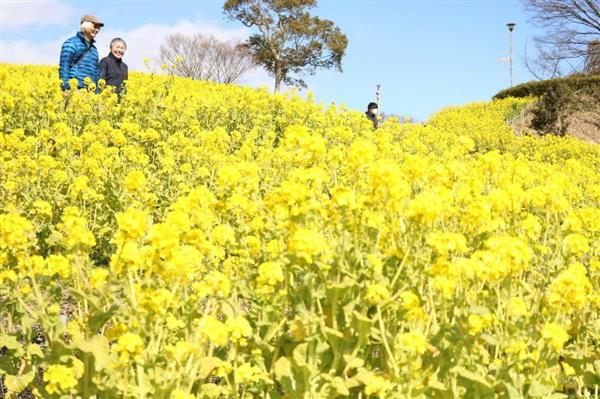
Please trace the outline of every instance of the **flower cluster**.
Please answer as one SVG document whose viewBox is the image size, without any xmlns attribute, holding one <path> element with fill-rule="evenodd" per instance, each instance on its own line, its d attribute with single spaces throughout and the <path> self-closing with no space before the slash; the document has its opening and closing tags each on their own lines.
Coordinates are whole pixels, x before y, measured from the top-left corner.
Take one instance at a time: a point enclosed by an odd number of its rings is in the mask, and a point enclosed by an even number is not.
<svg viewBox="0 0 600 399">
<path fill-rule="evenodd" d="M 600 148 L 568 138 L 516 136 L 507 122 L 519 114 L 531 99 L 509 99 L 450 108 L 433 115 L 426 125 L 386 121 L 375 132 L 363 114 L 332 105 L 327 107 L 292 92 L 273 96 L 266 91 L 158 75 L 132 73 L 126 94 L 119 98 L 108 91 L 73 91 L 67 102 L 60 91 L 52 68 L 1 64 L 0 71 L 0 356 L 2 385 L 15 397 L 26 389 L 46 397 L 203 398 L 236 397 L 495 397 L 588 396 L 597 390 L 600 319 Z"/>
</svg>

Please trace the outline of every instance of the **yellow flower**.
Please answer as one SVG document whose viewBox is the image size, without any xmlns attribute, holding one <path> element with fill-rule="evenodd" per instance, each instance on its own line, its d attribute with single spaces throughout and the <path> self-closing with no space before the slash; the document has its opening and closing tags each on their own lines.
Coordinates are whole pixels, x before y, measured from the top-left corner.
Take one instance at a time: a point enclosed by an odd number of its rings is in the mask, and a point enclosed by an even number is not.
<svg viewBox="0 0 600 399">
<path fill-rule="evenodd" d="M 468 329 L 470 335 L 477 335 L 485 329 L 491 326 L 493 321 L 493 317 L 491 313 L 486 313 L 482 315 L 478 314 L 470 314 L 468 317 L 468 323 L 469 331 Z"/>
<path fill-rule="evenodd" d="M 196 351 L 196 347 L 189 342 L 180 340 L 181 341 L 177 341 L 175 345 L 166 345 L 165 348 L 166 350 L 172 357 L 176 361 L 180 363 L 185 363 L 190 355 Z"/>
<path fill-rule="evenodd" d="M 364 297 L 365 301 L 371 305 L 379 305 L 384 303 L 390 300 L 390 295 L 388 289 L 384 286 L 380 284 L 372 284 L 368 286 Z"/>
<path fill-rule="evenodd" d="M 135 240 L 142 237 L 146 234 L 148 226 L 148 216 L 145 211 L 129 208 L 125 212 L 121 212 L 116 215 L 117 223 L 119 227 L 119 231 L 117 235 L 118 239 L 123 241 L 130 240 Z"/>
<path fill-rule="evenodd" d="M 260 265 L 258 271 L 257 283 L 261 292 L 266 293 L 273 293 L 276 285 L 284 280 L 284 276 L 282 268 L 279 263 L 275 262 L 265 262 Z"/>
<path fill-rule="evenodd" d="M 99 288 L 105 285 L 107 278 L 109 274 L 109 270 L 105 268 L 95 267 L 89 273 L 89 279 L 90 285 L 94 288 Z"/>
<path fill-rule="evenodd" d="M 50 394 L 65 394 L 77 386 L 78 382 L 74 369 L 60 364 L 52 364 L 45 369 L 43 379 L 46 384 L 44 389 Z"/>
<path fill-rule="evenodd" d="M 68 278 L 72 272 L 72 268 L 70 260 L 61 255 L 50 255 L 46 260 L 46 264 L 47 268 L 46 273 L 49 275 L 57 274 L 64 279 Z"/>
<path fill-rule="evenodd" d="M 252 335 L 252 328 L 249 322 L 243 317 L 239 316 L 232 319 L 227 320 L 225 324 L 229 332 L 230 338 L 231 341 L 240 343 L 241 345 L 245 345 L 247 341 Z"/>
<path fill-rule="evenodd" d="M 225 298 L 229 296 L 231 289 L 231 283 L 228 277 L 223 273 L 213 270 L 205 277 L 203 281 L 195 283 L 192 286 L 201 298 L 212 296 L 223 298 Z"/>
<path fill-rule="evenodd" d="M 412 353 L 419 354 L 423 354 L 427 349 L 427 340 L 422 334 L 411 332 L 399 334 L 398 341 L 401 350 Z"/>
<path fill-rule="evenodd" d="M 87 249 L 96 245 L 96 238 L 88 228 L 86 219 L 80 215 L 80 211 L 75 208 L 67 208 L 64 213 L 61 226 L 59 225 L 60 230 L 64 235 L 65 237 L 63 242 L 67 249 L 71 250 L 77 248 Z"/>
<path fill-rule="evenodd" d="M 223 346 L 227 344 L 228 338 L 228 330 L 223 323 L 212 316 L 205 316 L 200 319 L 199 324 L 199 330 L 201 335 L 207 339 L 213 344 L 217 346 Z"/>
<path fill-rule="evenodd" d="M 130 193 L 137 193 L 142 191 L 147 184 L 147 180 L 143 171 L 139 170 L 133 170 L 128 173 L 125 178 L 123 184 L 125 189 Z"/>
<path fill-rule="evenodd" d="M 171 330 L 176 330 L 184 327 L 185 323 L 172 315 L 168 315 L 166 319 L 166 324 L 168 329 Z"/>
<path fill-rule="evenodd" d="M 116 352 L 119 356 L 120 363 L 126 365 L 132 360 L 137 361 L 140 359 L 142 354 L 144 350 L 144 342 L 142 338 L 137 334 L 129 332 L 126 332 L 119 337 L 117 343 L 113 345 L 112 350 Z"/>
<path fill-rule="evenodd" d="M 2 214 L 0 217 L 0 250 L 7 250 L 16 253 L 27 250 L 32 245 L 34 234 L 34 230 L 32 224 L 26 219 L 18 215 L 12 214 Z"/>
<path fill-rule="evenodd" d="M 507 306 L 507 314 L 514 317 L 518 317 L 527 316 L 529 312 L 528 313 L 527 305 L 523 299 L 518 297 L 512 297 Z"/>
<path fill-rule="evenodd" d="M 225 387 L 212 383 L 203 383 L 200 389 L 203 397 L 207 397 L 213 399 L 219 398 L 223 396 L 228 394 L 229 392 Z"/>
<path fill-rule="evenodd" d="M 235 232 L 231 226 L 224 224 L 222 224 L 217 226 L 212 230 L 211 234 L 211 238 L 212 242 L 218 245 L 223 245 L 227 243 L 235 241 Z"/>
<path fill-rule="evenodd" d="M 584 236 L 578 233 L 574 233 L 569 235 L 565 238 L 564 247 L 565 252 L 572 255 L 581 256 L 589 251 L 589 243 L 588 239 Z"/>
<path fill-rule="evenodd" d="M 386 397 L 387 392 L 393 388 L 393 384 L 385 378 L 367 370 L 361 369 L 357 375 L 357 379 L 365 386 L 364 393 L 368 396 L 372 395 L 378 397 Z"/>
<path fill-rule="evenodd" d="M 405 317 L 410 320 L 427 320 L 427 316 L 421 305 L 419 297 L 410 291 L 407 291 L 400 294 L 400 298 L 402 302 L 401 305 L 404 310 L 406 310 L 406 314 Z"/>
<path fill-rule="evenodd" d="M 302 228 L 298 228 L 293 234 L 289 241 L 288 246 L 290 253 L 303 260 L 309 263 L 313 263 L 313 258 L 327 251 L 328 247 L 324 238 L 321 234 L 313 230 Z"/>
<path fill-rule="evenodd" d="M 439 256 L 447 256 L 451 253 L 459 253 L 466 252 L 467 248 L 467 241 L 463 234 L 456 233 L 430 233 L 427 238 L 427 242 Z"/>
<path fill-rule="evenodd" d="M 354 141 L 350 146 L 348 150 L 348 161 L 350 166 L 357 168 L 361 166 L 369 163 L 374 160 L 376 155 L 377 149 L 376 145 L 369 140 L 360 138 Z"/>
<path fill-rule="evenodd" d="M 542 333 L 542 337 L 548 341 L 550 345 L 556 352 L 560 352 L 565 344 L 570 338 L 568 333 L 559 325 L 555 323 L 547 323 L 543 326 Z"/>
<path fill-rule="evenodd" d="M 173 399 L 195 399 L 196 397 L 195 395 L 191 394 L 179 389 L 175 389 L 175 390 L 171 392 L 170 398 Z"/>
<path fill-rule="evenodd" d="M 565 313 L 570 311 L 581 310 L 589 300 L 589 296 L 593 288 L 591 283 L 587 277 L 587 269 L 580 263 L 573 263 L 565 270 L 560 273 L 556 279 L 552 282 L 548 288 L 548 292 L 547 296 L 550 306 L 557 311 Z"/>
<path fill-rule="evenodd" d="M 36 200 L 33 204 L 33 208 L 34 208 L 37 214 L 37 215 L 48 218 L 52 217 L 53 213 L 52 206 L 49 202 L 42 200 Z"/>
</svg>

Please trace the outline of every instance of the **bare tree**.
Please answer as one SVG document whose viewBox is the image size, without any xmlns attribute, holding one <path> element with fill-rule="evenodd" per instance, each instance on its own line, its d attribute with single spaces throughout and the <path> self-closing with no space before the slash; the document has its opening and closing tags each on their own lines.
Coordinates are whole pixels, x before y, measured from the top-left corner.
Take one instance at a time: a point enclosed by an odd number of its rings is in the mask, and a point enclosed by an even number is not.
<svg viewBox="0 0 600 399">
<path fill-rule="evenodd" d="M 588 53 L 585 68 L 585 72 L 589 74 L 600 74 L 600 40 L 596 40 L 588 43 Z"/>
<path fill-rule="evenodd" d="M 589 44 L 600 39 L 600 0 L 522 0 L 526 9 L 533 14 L 533 22 L 545 31 L 543 35 L 535 36 L 534 41 L 537 54 L 535 59 L 531 59 L 526 56 L 526 66 L 538 79 L 562 76 L 569 74 L 585 72 L 588 61 L 590 48 Z"/>
<path fill-rule="evenodd" d="M 206 36 L 199 34 L 188 36 L 178 33 L 168 37 L 160 49 L 159 58 L 162 63 L 173 66 L 174 75 L 188 77 L 197 80 L 210 80 L 222 83 L 234 83 L 246 72 L 256 67 L 251 55 L 239 42 L 227 41 L 221 41 L 212 36 Z"/>
</svg>

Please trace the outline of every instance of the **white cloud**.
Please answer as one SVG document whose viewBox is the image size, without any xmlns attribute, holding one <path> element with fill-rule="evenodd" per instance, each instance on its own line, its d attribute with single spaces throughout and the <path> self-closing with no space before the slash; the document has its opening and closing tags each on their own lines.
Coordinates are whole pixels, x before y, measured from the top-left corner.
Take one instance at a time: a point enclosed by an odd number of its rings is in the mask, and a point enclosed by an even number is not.
<svg viewBox="0 0 600 399">
<path fill-rule="evenodd" d="M 0 24 L 3 32 L 17 32 L 23 29 L 34 25 L 38 28 L 54 25 L 65 25 L 78 20 L 75 16 L 75 10 L 70 6 L 58 0 L 43 0 L 45 1 L 2 2 L 0 16 Z"/>
<path fill-rule="evenodd" d="M 34 64 L 57 65 L 59 59 L 60 51 L 63 40 L 51 41 L 44 42 L 40 41 L 35 42 L 27 40 L 16 40 L 12 41 L 4 41 L 0 42 L 0 62 L 23 64 Z"/>
<path fill-rule="evenodd" d="M 127 51 L 124 59 L 131 71 L 147 71 L 144 62 L 145 57 L 154 59 L 167 36 L 176 33 L 182 33 L 188 35 L 199 33 L 207 35 L 212 35 L 221 40 L 244 40 L 248 35 L 248 30 L 244 28 L 238 29 L 224 29 L 213 23 L 200 20 L 195 21 L 183 20 L 174 25 L 158 24 L 147 24 L 128 30 L 108 28 L 101 30 L 97 38 L 97 47 L 101 58 L 108 54 L 110 40 L 116 37 L 122 37 L 127 43 Z M 4 41 L 0 42 L 0 58 L 1 62 L 38 64 L 57 64 L 62 43 L 67 37 L 53 41 L 34 41 L 24 40 Z M 240 83 L 252 86 L 260 86 L 267 85 L 272 88 L 271 79 L 264 70 L 258 68 L 241 77 Z"/>
<path fill-rule="evenodd" d="M 144 58 L 154 58 L 159 52 L 160 46 L 169 35 L 176 33 L 181 33 L 185 35 L 192 35 L 197 33 L 201 33 L 207 35 L 212 35 L 221 40 L 244 40 L 248 35 L 245 29 L 226 30 L 221 28 L 214 23 L 198 20 L 194 22 L 188 20 L 184 20 L 174 25 L 156 24 L 146 24 L 130 30 L 124 30 L 108 28 L 101 31 L 97 38 L 97 47 L 101 57 L 107 55 L 109 51 L 109 44 L 111 39 L 117 37 L 123 38 L 127 43 L 127 51 L 125 56 L 125 60 L 128 64 L 131 70 L 146 70 L 143 62 Z"/>
</svg>

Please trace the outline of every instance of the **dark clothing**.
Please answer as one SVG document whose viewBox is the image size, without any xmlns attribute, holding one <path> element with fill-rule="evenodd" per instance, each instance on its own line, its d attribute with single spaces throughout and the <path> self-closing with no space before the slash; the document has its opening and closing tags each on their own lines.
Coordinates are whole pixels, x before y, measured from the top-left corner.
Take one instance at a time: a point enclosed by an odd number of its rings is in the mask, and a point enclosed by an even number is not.
<svg viewBox="0 0 600 399">
<path fill-rule="evenodd" d="M 64 42 L 61 49 L 59 64 L 59 74 L 61 81 L 61 87 L 64 91 L 69 89 L 69 85 L 68 81 L 73 78 L 78 79 L 78 88 L 84 88 L 85 86 L 83 82 L 85 77 L 89 77 L 96 85 L 98 80 L 98 52 L 95 46 L 93 38 L 90 42 L 86 42 L 84 33 L 79 32 Z"/>
<path fill-rule="evenodd" d="M 115 87 L 116 94 L 120 94 L 123 88 L 123 82 L 128 79 L 128 65 L 121 60 L 117 58 L 111 53 L 99 61 L 100 75 L 100 79 L 105 79 L 106 84 Z"/>
<path fill-rule="evenodd" d="M 378 121 L 376 115 L 373 115 L 370 111 L 365 112 L 365 113 L 367 117 L 373 124 L 375 129 L 379 128 L 378 127 Z"/>
</svg>

